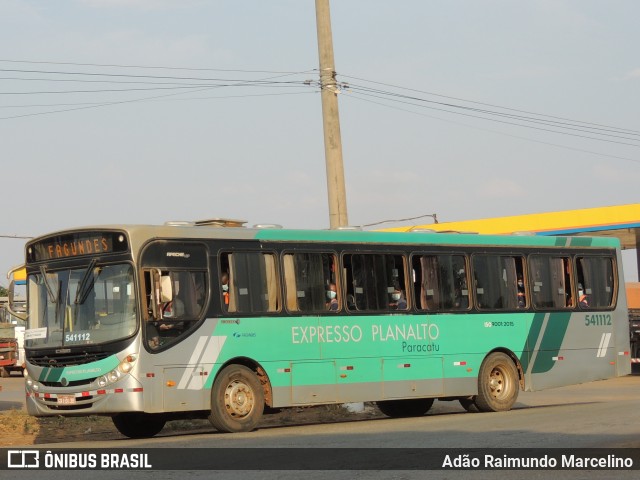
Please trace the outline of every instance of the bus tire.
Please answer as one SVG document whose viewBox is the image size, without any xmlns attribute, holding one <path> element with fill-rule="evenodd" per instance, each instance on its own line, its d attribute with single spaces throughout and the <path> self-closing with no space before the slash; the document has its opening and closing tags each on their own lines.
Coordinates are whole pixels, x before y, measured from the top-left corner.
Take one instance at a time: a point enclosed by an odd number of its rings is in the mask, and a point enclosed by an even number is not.
<svg viewBox="0 0 640 480">
<path fill-rule="evenodd" d="M 478 379 L 478 393 L 474 403 L 481 412 L 491 412 L 506 411 L 510 410 L 517 398 L 519 391 L 518 373 L 513 361 L 508 355 L 499 352 L 490 354 L 483 362 L 480 368 Z"/>
<path fill-rule="evenodd" d="M 264 392 L 260 381 L 254 371 L 242 365 L 229 365 L 223 369 L 214 381 L 211 394 L 211 414 L 209 418 L 210 422 L 218 431 L 226 433 L 245 432 L 254 430 L 260 421 L 264 410 Z"/>
<path fill-rule="evenodd" d="M 433 398 L 420 398 L 418 399 L 396 400 L 377 401 L 376 403 L 380 411 L 385 415 L 393 418 L 414 417 L 421 416 L 427 413 L 433 404 L 434 400 Z"/>
<path fill-rule="evenodd" d="M 139 412 L 124 412 L 112 416 L 112 421 L 119 432 L 125 436 L 131 438 L 147 438 L 152 437 L 159 433 L 163 428 L 166 422 L 166 418 L 162 415 L 158 414 L 151 414 Z"/>
</svg>

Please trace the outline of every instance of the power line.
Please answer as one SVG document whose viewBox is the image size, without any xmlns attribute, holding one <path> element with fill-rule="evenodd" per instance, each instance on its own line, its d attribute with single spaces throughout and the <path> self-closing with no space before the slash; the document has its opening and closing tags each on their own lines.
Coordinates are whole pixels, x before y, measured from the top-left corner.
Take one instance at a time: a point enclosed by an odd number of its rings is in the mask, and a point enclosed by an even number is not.
<svg viewBox="0 0 640 480">
<path fill-rule="evenodd" d="M 199 100 L 220 99 L 243 98 L 259 97 L 282 96 L 304 95 L 317 94 L 317 92 L 311 91 L 295 92 L 264 93 L 258 94 L 233 95 L 217 96 L 191 97 L 176 99 L 168 99 L 146 100 L 150 102 L 157 101 L 178 101 Z M 0 109 L 7 108 L 23 108 L 72 106 L 85 106 L 83 105 L 94 106 L 101 105 L 104 103 L 98 102 L 73 102 L 71 103 L 61 103 L 39 104 L 7 105 L 0 105 Z"/>
<path fill-rule="evenodd" d="M 260 70 L 236 69 L 197 68 L 166 66 L 133 65 L 113 64 L 84 63 L 72 62 L 35 61 L 9 59 L 0 59 L 0 62 L 12 63 L 35 64 L 62 65 L 99 67 L 114 68 L 127 68 L 150 69 L 175 70 L 192 71 L 212 71 L 225 72 L 252 73 L 271 74 L 286 75 L 300 73 L 307 73 L 317 71 L 317 69 L 312 69 L 304 71 L 282 71 Z"/>
<path fill-rule="evenodd" d="M 290 82 L 273 82 L 265 80 L 230 79 L 226 78 L 192 77 L 161 76 L 155 75 L 143 75 L 107 73 L 85 72 L 52 71 L 44 70 L 30 70 L 4 69 L 0 68 L 0 72 L 27 73 L 46 74 L 83 76 L 100 77 L 106 77 L 110 78 L 114 77 L 127 78 L 142 78 L 172 80 L 186 80 L 208 82 L 233 82 L 256 83 L 292 83 Z"/>
<path fill-rule="evenodd" d="M 374 226 L 386 223 L 398 223 L 407 221 L 411 221 L 428 217 L 432 217 L 434 224 L 438 224 L 437 213 L 432 214 L 426 214 L 418 216 L 400 219 L 385 220 L 373 223 L 365 224 L 361 225 L 362 228 L 367 227 Z"/>
<path fill-rule="evenodd" d="M 534 143 L 557 147 L 563 149 L 585 153 L 598 156 L 628 161 L 635 163 L 640 163 L 640 160 L 626 157 L 583 149 L 555 143 L 538 140 L 489 129 L 466 124 L 448 119 L 446 119 L 411 110 L 374 101 L 368 99 L 364 99 L 349 95 L 348 98 L 353 98 L 362 101 L 405 112 L 420 116 L 458 125 L 478 130 L 518 139 Z"/>
<path fill-rule="evenodd" d="M 567 132 L 555 130 L 548 128 L 544 128 L 518 123 L 484 117 L 467 113 L 453 111 L 429 106 L 425 105 L 421 105 L 407 101 L 403 101 L 383 96 L 363 93 L 360 93 L 361 95 L 410 105 L 416 107 L 420 107 L 443 112 L 494 122 L 542 131 L 558 134 L 571 136 L 604 142 L 636 147 L 640 147 L 640 145 L 636 144 L 611 140 L 604 138 L 599 138 Z M 627 139 L 631 141 L 637 141 L 634 139 Z"/>
<path fill-rule="evenodd" d="M 193 93 L 194 89 L 188 92 L 180 92 L 141 98 L 116 101 L 85 105 L 76 107 L 45 112 L 37 112 L 26 114 L 16 115 L 4 117 L 0 117 L 0 120 L 5 120 L 21 118 L 33 116 L 47 115 L 96 108 L 131 103 L 141 102 L 161 99 L 173 96 L 182 95 L 186 93 Z M 194 90 L 196 91 L 204 91 L 223 87 L 220 85 L 214 85 Z M 292 75 L 293 74 L 283 74 L 272 77 L 268 77 L 260 80 L 266 81 L 284 77 Z"/>
<path fill-rule="evenodd" d="M 445 98 L 481 105 L 522 113 L 561 120 L 566 120 L 578 123 L 582 123 L 588 125 L 611 128 L 622 131 L 626 131 L 636 133 L 640 133 L 640 131 L 629 129 L 609 126 L 596 123 L 573 120 L 569 118 L 544 114 L 492 104 L 456 97 L 436 93 L 402 86 L 375 81 L 358 77 L 340 74 L 339 77 L 351 78 L 371 83 L 399 89 L 409 91 Z"/>
<path fill-rule="evenodd" d="M 374 93 L 421 102 L 470 111 L 482 114 L 493 115 L 500 117 L 529 122 L 537 124 L 601 135 L 609 136 L 634 141 L 638 140 L 623 135 L 636 135 L 640 136 L 640 132 L 636 134 L 626 130 L 588 126 L 584 122 L 574 121 L 573 123 L 556 121 L 547 119 L 494 111 L 485 109 L 474 108 L 450 103 L 438 102 L 433 101 L 411 96 L 397 94 L 390 92 L 365 88 L 349 86 L 349 90 Z M 610 132 L 621 133 L 622 135 L 614 135 L 611 133 L 600 133 L 603 132 Z"/>
</svg>

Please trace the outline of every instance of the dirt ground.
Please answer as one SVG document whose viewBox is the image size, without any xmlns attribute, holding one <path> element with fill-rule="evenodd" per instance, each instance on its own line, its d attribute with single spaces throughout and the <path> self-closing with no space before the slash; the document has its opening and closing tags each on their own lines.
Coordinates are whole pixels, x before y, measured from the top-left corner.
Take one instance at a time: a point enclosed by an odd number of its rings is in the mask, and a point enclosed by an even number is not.
<svg viewBox="0 0 640 480">
<path fill-rule="evenodd" d="M 117 439 L 126 438 L 117 431 L 109 417 L 90 416 L 86 417 L 53 417 L 39 418 L 31 417 L 23 410 L 15 410 L 0 411 L 0 447 L 7 447 L 66 442 Z M 263 427 L 279 425 L 300 425 L 318 423 L 348 421 L 381 417 L 379 410 L 373 404 L 365 404 L 363 412 L 351 412 L 341 405 L 331 405 L 285 409 L 278 413 L 264 415 L 261 425 Z M 216 431 L 207 420 L 178 420 L 169 422 L 158 436 L 195 432 L 206 433 Z"/>
</svg>

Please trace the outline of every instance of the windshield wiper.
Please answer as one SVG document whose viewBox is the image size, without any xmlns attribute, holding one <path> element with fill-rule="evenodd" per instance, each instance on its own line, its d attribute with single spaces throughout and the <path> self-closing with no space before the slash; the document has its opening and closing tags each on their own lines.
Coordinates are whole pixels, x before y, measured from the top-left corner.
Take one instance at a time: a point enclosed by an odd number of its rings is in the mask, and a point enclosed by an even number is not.
<svg viewBox="0 0 640 480">
<path fill-rule="evenodd" d="M 89 265 L 85 271 L 77 290 L 76 296 L 74 302 L 76 305 L 80 304 L 84 304 L 92 288 L 94 283 L 93 279 L 89 281 L 90 276 L 92 273 L 94 268 L 97 261 L 96 259 L 92 259 Z"/>
<path fill-rule="evenodd" d="M 50 283 L 49 282 L 48 275 L 46 271 L 44 266 L 41 266 L 40 269 L 41 274 L 43 278 L 43 282 L 48 293 L 50 302 L 54 304 L 57 303 L 57 299 L 58 295 L 57 294 L 53 289 Z"/>
</svg>

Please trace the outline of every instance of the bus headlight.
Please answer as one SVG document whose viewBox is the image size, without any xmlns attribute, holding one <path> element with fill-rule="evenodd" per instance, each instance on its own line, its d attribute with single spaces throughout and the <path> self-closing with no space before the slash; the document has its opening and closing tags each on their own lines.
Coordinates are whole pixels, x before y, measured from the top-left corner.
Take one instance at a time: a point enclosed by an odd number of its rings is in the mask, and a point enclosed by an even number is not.
<svg viewBox="0 0 640 480">
<path fill-rule="evenodd" d="M 121 379 L 123 375 L 130 373 L 133 368 L 133 365 L 137 357 L 135 354 L 129 354 L 126 358 L 122 360 L 116 368 L 105 374 L 97 378 L 97 382 L 99 387 L 103 388 L 108 385 L 116 382 Z"/>
<path fill-rule="evenodd" d="M 126 374 L 130 372 L 133 368 L 133 365 L 137 357 L 133 354 L 129 354 L 118 366 L 118 369 L 120 373 Z"/>
<path fill-rule="evenodd" d="M 25 383 L 28 389 L 32 390 L 37 392 L 39 389 L 39 383 L 31 378 L 28 374 L 29 373 L 25 373 Z"/>
</svg>

